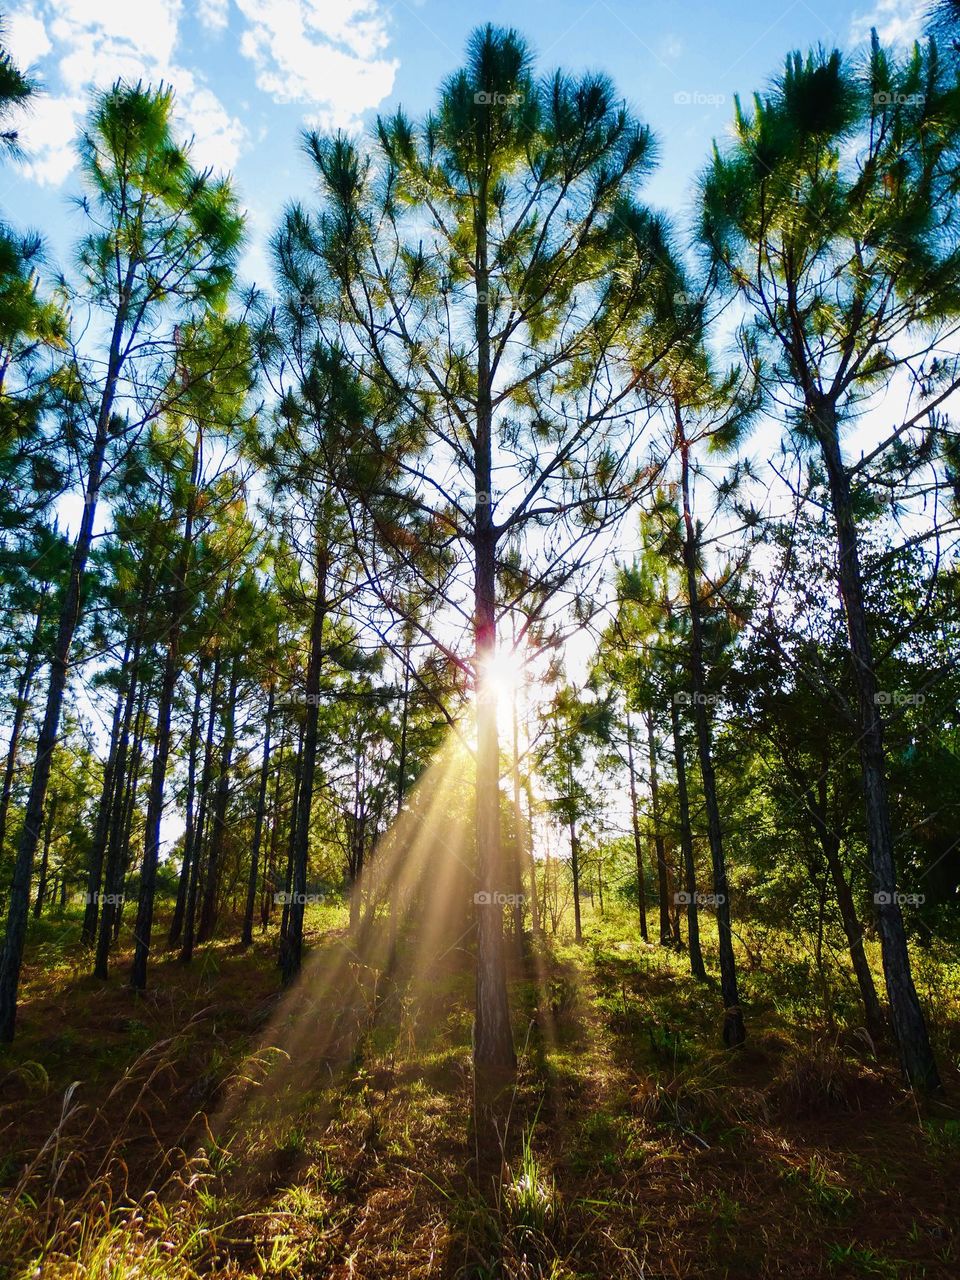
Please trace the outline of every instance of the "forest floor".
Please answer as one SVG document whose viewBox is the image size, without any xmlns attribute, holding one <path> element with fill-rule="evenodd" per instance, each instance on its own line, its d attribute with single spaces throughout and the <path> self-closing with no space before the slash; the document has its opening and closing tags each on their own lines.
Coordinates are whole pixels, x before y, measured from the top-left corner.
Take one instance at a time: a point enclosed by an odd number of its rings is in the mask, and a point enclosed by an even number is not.
<svg viewBox="0 0 960 1280">
<path fill-rule="evenodd" d="M 470 1047 L 473 980 L 469 952 L 455 945 L 422 973 L 403 972 L 404 939 L 393 981 L 353 951 L 344 916 L 325 907 L 310 920 L 311 961 L 298 988 L 279 997 L 273 932 L 244 953 L 234 942 L 211 943 L 185 968 L 172 956 L 155 964 L 148 992 L 136 997 L 126 988 L 124 954 L 106 985 L 87 977 L 73 921 L 44 921 L 32 937 L 17 1041 L 0 1054 L 0 1279 L 134 1280 L 263 1277 L 517 1277 L 662 1279 L 680 1277 L 955 1277 L 960 1274 L 960 1087 L 955 1068 L 960 1037 L 956 970 L 937 970 L 953 1008 L 936 1032 L 949 1101 L 920 1105 L 854 1025 L 817 1026 L 809 973 L 785 936 L 769 934 L 744 957 L 748 1043 L 739 1053 L 718 1049 L 718 994 L 688 976 L 684 955 L 636 941 L 636 919 L 619 907 L 591 918 L 582 947 L 550 939 L 512 954 L 511 991 L 519 1067 L 504 1096 L 495 1161 L 478 1151 Z"/>
</svg>

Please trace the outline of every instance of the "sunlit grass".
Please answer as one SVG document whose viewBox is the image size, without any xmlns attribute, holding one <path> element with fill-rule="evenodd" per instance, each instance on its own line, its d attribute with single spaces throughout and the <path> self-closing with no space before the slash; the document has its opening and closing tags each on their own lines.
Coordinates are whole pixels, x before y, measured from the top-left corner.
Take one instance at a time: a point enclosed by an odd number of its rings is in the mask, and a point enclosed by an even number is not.
<svg viewBox="0 0 960 1280">
<path fill-rule="evenodd" d="M 901 1257 L 930 1257 L 932 1241 L 951 1267 L 953 1243 L 943 1220 L 923 1204 L 907 1170 L 960 1165 L 960 1148 L 949 1122 L 899 1105 L 903 1087 L 857 1040 L 854 1008 L 832 1029 L 808 997 L 803 940 L 767 930 L 761 945 L 774 970 L 751 970 L 749 953 L 740 949 L 750 1038 L 743 1055 L 720 1049 L 713 920 L 704 916 L 704 947 L 712 983 L 694 981 L 683 954 L 638 940 L 635 908 L 611 898 L 603 915 L 584 904 L 585 946 L 574 946 L 570 919 L 511 964 L 511 1000 L 520 1055 L 497 1197 L 480 1196 L 470 1176 L 472 972 L 470 941 L 450 933 L 452 907 L 469 888 L 447 802 L 437 793 L 414 798 L 400 825 L 412 862 L 397 872 L 403 886 L 396 953 L 390 953 L 389 879 L 369 886 L 379 910 L 351 934 L 347 904 L 310 906 L 305 924 L 312 951 L 299 985 L 276 1000 L 271 937 L 242 954 L 227 941 L 211 944 L 188 975 L 176 964 L 158 966 L 157 990 L 133 1004 L 120 983 L 97 989 L 64 968 L 34 997 L 7 1081 L 29 1109 L 59 1129 L 57 1161 L 75 1173 L 50 1199 L 51 1148 L 24 1182 L 23 1164 L 40 1140 L 20 1131 L 2 1177 L 15 1196 L 0 1248 L 16 1260 L 13 1280 L 31 1275 L 40 1261 L 49 1280 L 101 1276 L 125 1280 L 231 1280 L 321 1274 L 352 1257 L 356 1274 L 417 1276 L 446 1259 L 452 1274 L 573 1277 L 601 1274 L 711 1274 L 723 1264 L 758 1273 L 765 1256 L 795 1256 L 826 1274 L 892 1262 L 873 1225 L 904 1222 L 899 1275 L 920 1277 Z M 121 1076 L 148 1034 L 167 1041 L 149 1108 L 158 1143 L 148 1161 L 139 1111 L 95 1131 L 85 1147 L 80 1115 L 57 1121 L 61 1093 L 70 1079 L 85 1078 L 74 1100 L 99 1102 L 83 1067 Z M 70 1051 L 45 1056 L 64 999 L 75 1003 Z M 464 762 L 451 756 L 436 763 L 437 792 L 456 792 Z M 115 1029 L 105 1058 L 96 1051 L 104 1015 Z M 171 1147 L 165 1107 L 178 1116 L 179 1151 Z M 403 860 L 393 832 L 380 869 Z M 943 1035 L 957 1035 L 957 1008 L 950 1004 Z M 189 1017 L 212 1005 L 216 1017 L 189 1026 Z M 104 1173 L 83 1182 L 92 1161 Z"/>
</svg>

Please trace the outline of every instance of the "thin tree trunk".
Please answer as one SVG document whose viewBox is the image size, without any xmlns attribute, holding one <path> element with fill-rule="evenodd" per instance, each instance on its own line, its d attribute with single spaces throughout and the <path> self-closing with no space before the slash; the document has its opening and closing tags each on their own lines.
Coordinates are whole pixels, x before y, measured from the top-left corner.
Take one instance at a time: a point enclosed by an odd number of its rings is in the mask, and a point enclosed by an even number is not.
<svg viewBox="0 0 960 1280">
<path fill-rule="evenodd" d="M 50 805 L 50 810 L 45 823 L 37 890 L 33 911 L 34 918 L 39 919 L 41 915 L 46 895 L 48 879 L 49 854 L 59 801 L 59 797 L 54 795 Z"/>
<path fill-rule="evenodd" d="M 683 862 L 687 900 L 688 944 L 691 973 L 699 979 L 705 981 L 707 976 L 700 943 L 696 877 L 690 819 L 685 755 L 676 698 L 671 698 L 671 715 L 680 825 L 680 839 Z"/>
<path fill-rule="evenodd" d="M 286 729 L 281 735 L 271 813 L 271 822 L 267 864 L 261 886 L 261 898 L 260 923 L 262 932 L 268 927 L 273 902 L 273 896 L 276 890 L 276 857 L 280 826 L 283 767 L 286 744 Z"/>
<path fill-rule="evenodd" d="M 363 821 L 358 818 L 356 824 L 356 830 L 353 837 L 350 861 L 350 880 L 349 928 L 351 932 L 356 932 L 359 925 L 361 908 L 361 883 L 364 852 Z"/>
<path fill-rule="evenodd" d="M 401 706 L 401 732 L 399 748 L 397 784 L 397 816 L 399 817 L 402 812 L 406 791 L 406 777 L 408 742 L 409 707 L 410 697 L 410 649 L 408 644 L 404 652 L 404 679 Z"/>
<path fill-rule="evenodd" d="M 219 646 L 216 651 L 212 673 L 199 802 L 195 835 L 192 843 L 190 875 L 183 929 L 183 941 L 179 957 L 180 963 L 191 963 L 194 948 L 202 855 L 213 770 L 213 743 L 219 704 L 220 680 L 222 664 L 222 656 Z"/>
<path fill-rule="evenodd" d="M 649 941 L 646 913 L 646 899 L 638 800 L 634 762 L 632 721 L 628 710 L 626 720 L 629 784 L 631 804 L 631 813 L 638 886 L 638 903 L 641 939 L 645 942 Z"/>
<path fill-rule="evenodd" d="M 323 661 L 323 634 L 327 608 L 326 590 L 328 569 L 327 551 L 318 535 L 317 562 L 317 576 L 306 683 L 305 725 L 301 751 L 300 783 L 295 816 L 292 856 L 292 901 L 287 904 L 287 926 L 281 942 L 281 970 L 284 984 L 289 984 L 300 971 L 302 960 L 304 913 L 310 828 L 318 741 L 320 675 Z"/>
<path fill-rule="evenodd" d="M 157 728 L 148 799 L 138 905 L 135 929 L 135 948 L 129 984 L 137 991 L 146 987 L 148 961 L 152 935 L 153 914 L 166 774 L 170 746 L 172 707 L 179 670 L 179 615 L 175 612 L 164 665 L 157 708 Z"/>
<path fill-rule="evenodd" d="M 8 813 L 12 794 L 21 735 L 30 703 L 34 678 L 40 665 L 40 647 L 46 598 L 50 582 L 44 582 L 38 606 L 34 628 L 23 670 L 19 679 L 15 698 L 0 799 L 0 857 L 4 849 Z"/>
<path fill-rule="evenodd" d="M 285 940 L 288 928 L 290 912 L 290 898 L 293 880 L 293 866 L 299 809 L 299 800 L 302 772 L 305 725 L 301 724 L 299 731 L 297 749 L 294 767 L 294 785 L 291 805 L 290 828 L 287 849 L 284 883 L 284 901 L 280 929 L 280 944 L 278 956 L 278 964 L 282 973 L 285 961 Z"/>
<path fill-rule="evenodd" d="M 227 701 L 224 737 L 208 846 L 207 875 L 197 936 L 197 943 L 204 943 L 211 936 L 216 923 L 230 787 L 230 778 L 235 740 L 236 701 L 240 670 L 240 655 L 236 654 L 232 659 Z"/>
<path fill-rule="evenodd" d="M 405 637 L 404 656 L 404 679 L 401 706 L 401 731 L 397 783 L 397 820 L 402 814 L 406 791 L 406 773 L 408 742 L 411 649 L 409 637 Z M 387 969 L 392 972 L 395 962 L 400 921 L 401 901 L 400 887 L 401 873 L 400 856 L 399 849 L 394 855 L 391 879 L 389 886 L 390 906 Z"/>
<path fill-rule="evenodd" d="M 519 721 L 516 688 L 512 696 L 512 720 L 513 742 L 512 777 L 514 817 L 521 863 L 526 863 L 529 886 L 531 914 L 531 933 L 536 938 L 541 932 L 540 915 L 537 890 L 536 867 L 530 828 L 524 817 L 521 800 L 521 782 L 519 740 Z"/>
<path fill-rule="evenodd" d="M 657 868 L 660 944 L 670 946 L 673 942 L 669 906 L 669 883 L 659 801 L 659 774 L 657 758 L 657 746 L 654 732 L 652 711 L 646 711 L 644 715 L 646 730 L 650 776 L 651 809 L 652 829 Z"/>
<path fill-rule="evenodd" d="M 582 930 L 580 892 L 580 861 L 579 857 L 580 849 L 576 828 L 575 820 L 572 815 L 573 795 L 573 779 L 572 766 L 568 772 L 571 813 L 568 824 L 571 854 L 571 867 L 573 886 L 575 925 L 575 942 L 582 943 Z"/>
<path fill-rule="evenodd" d="M 126 882 L 133 859 L 133 832 L 137 809 L 137 800 L 142 774 L 143 751 L 150 700 L 150 689 L 145 685 L 135 729 L 132 760 L 124 809 L 122 855 L 116 891 L 119 899 L 113 922 L 113 943 L 118 943 L 124 909 L 127 901 Z"/>
<path fill-rule="evenodd" d="M 746 1033 L 739 997 L 735 955 L 732 944 L 731 907 L 712 752 L 711 730 L 707 714 L 703 646 L 703 631 L 700 607 L 696 536 L 690 506 L 688 449 L 678 409 L 677 422 L 681 461 L 681 485 L 684 527 L 683 550 L 691 621 L 690 672 L 694 698 L 694 716 L 713 870 L 713 887 L 716 900 L 721 987 L 724 1010 L 723 1041 L 728 1048 L 744 1044 Z"/>
<path fill-rule="evenodd" d="M 905 928 L 897 896 L 896 869 L 887 789 L 882 719 L 877 699 L 878 688 L 865 608 L 858 535 L 849 479 L 841 454 L 835 405 L 828 401 L 814 405 L 815 420 L 828 477 L 837 536 L 839 583 L 847 624 L 849 647 L 859 694 L 861 734 L 859 740 L 870 861 L 881 951 L 892 1025 L 905 1074 L 912 1085 L 933 1093 L 943 1089 L 913 979 Z"/>
<path fill-rule="evenodd" d="M 834 887 L 841 919 L 864 1008 L 866 1027 L 874 1041 L 880 1041 L 886 1030 L 886 1024 L 871 970 L 863 947 L 863 932 L 840 856 L 840 835 L 827 821 L 828 811 L 828 795 L 827 774 L 825 768 L 818 779 L 816 802 L 809 791 L 807 795 L 807 807 L 820 840 Z"/>
<path fill-rule="evenodd" d="M 354 758 L 354 807 L 352 827 L 350 832 L 349 853 L 350 902 L 349 912 L 351 932 L 355 932 L 359 924 L 361 903 L 360 899 L 362 874 L 365 849 L 365 820 L 362 773 L 362 752 L 361 741 L 359 733 Z"/>
<path fill-rule="evenodd" d="M 149 560 L 140 566 L 138 581 L 140 603 L 135 617 L 129 624 L 121 668 L 121 684 L 111 737 L 111 743 L 105 770 L 98 817 L 88 870 L 87 893 L 84 922 L 81 939 L 88 938 L 91 946 L 97 936 L 97 929 L 104 856 L 109 836 L 109 823 L 113 808 L 113 794 L 116 788 L 125 786 L 125 779 L 116 769 L 117 714 L 122 698 L 123 676 L 139 662 L 143 639 L 145 622 L 152 599 L 152 570 Z M 115 915 L 115 934 L 119 928 L 119 910 Z M 127 676 L 128 687 L 131 679 Z"/>
<path fill-rule="evenodd" d="M 131 730 L 139 718 L 140 684 L 139 653 L 136 649 L 132 660 L 123 721 L 116 759 L 116 773 L 107 824 L 109 835 L 101 900 L 94 967 L 94 976 L 104 980 L 108 977 L 108 961 L 117 904 L 113 900 L 122 882 L 122 867 L 127 768 L 130 746 Z"/>
<path fill-rule="evenodd" d="M 496 580 L 497 534 L 493 518 L 493 425 L 487 229 L 488 185 L 484 177 L 478 199 L 476 264 L 477 388 L 477 413 L 474 451 L 475 515 L 474 540 L 475 562 L 475 601 L 474 630 L 477 695 L 476 822 L 477 868 L 480 887 L 488 896 L 477 907 L 476 1019 L 474 1033 L 474 1062 L 478 1067 L 513 1068 L 516 1064 L 508 1002 L 503 932 L 503 910 L 495 895 L 502 891 L 502 870 L 497 706 L 495 689 L 482 677 L 496 655 Z"/>
<path fill-rule="evenodd" d="M 181 631 L 187 606 L 187 580 L 192 556 L 193 528 L 198 483 L 202 466 L 203 429 L 198 425 L 192 451 L 190 485 L 184 517 L 184 528 L 174 572 L 174 584 L 169 607 L 168 638 L 157 708 L 157 726 L 146 817 L 139 898 L 135 931 L 135 948 L 129 983 L 136 990 L 145 990 L 152 929 L 166 777 L 171 739 L 171 723 L 175 691 L 180 672 L 179 658 Z"/>
<path fill-rule="evenodd" d="M 272 679 L 269 687 L 264 736 L 264 743 L 253 840 L 250 858 L 250 867 L 241 942 L 242 947 L 246 948 L 253 943 L 253 921 L 256 899 L 260 854 L 268 784 L 271 744 L 271 731 L 275 697 L 275 680 Z"/>
<path fill-rule="evenodd" d="M 167 940 L 169 946 L 175 946 L 181 939 L 190 880 L 195 832 L 195 797 L 203 687 L 203 681 L 206 664 L 205 658 L 201 657 L 197 672 L 195 693 L 191 719 L 191 727 L 187 754 L 188 764 L 185 804 L 185 825 L 181 866 L 179 875 L 176 901 Z"/>
<path fill-rule="evenodd" d="M 93 945 L 97 934 L 101 890 L 110 819 L 117 779 L 117 761 L 124 710 L 133 677 L 130 667 L 131 639 L 128 632 L 120 672 L 120 677 L 111 728 L 110 744 L 104 770 L 101 792 L 88 869 L 84 918 L 80 941 L 87 946 Z"/>
<path fill-rule="evenodd" d="M 122 362 L 121 343 L 126 322 L 130 283 L 137 264 L 130 260 L 121 303 L 117 310 L 111 338 L 106 374 L 87 471 L 83 513 L 72 557 L 51 661 L 45 709 L 37 743 L 31 780 L 10 891 L 7 926 L 0 963 L 0 1040 L 10 1042 L 14 1037 L 18 994 L 29 907 L 29 894 L 36 851 L 38 846 L 54 750 L 58 741 L 62 706 L 68 678 L 70 653 L 80 613 L 82 587 L 91 546 L 108 440 L 108 429 Z"/>
</svg>

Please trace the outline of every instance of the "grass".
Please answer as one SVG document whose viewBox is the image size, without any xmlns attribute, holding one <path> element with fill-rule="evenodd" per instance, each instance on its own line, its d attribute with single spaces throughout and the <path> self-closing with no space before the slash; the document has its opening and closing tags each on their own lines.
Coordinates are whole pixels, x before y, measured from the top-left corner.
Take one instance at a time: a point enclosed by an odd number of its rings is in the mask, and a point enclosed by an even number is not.
<svg viewBox="0 0 960 1280">
<path fill-rule="evenodd" d="M 718 993 L 689 977 L 683 955 L 635 940 L 635 918 L 608 906 L 606 917 L 586 915 L 587 945 L 549 938 L 513 963 L 512 995 L 520 1062 L 506 1095 L 492 1160 L 477 1166 L 470 1055 L 472 975 L 463 952 L 448 955 L 430 982 L 403 982 L 381 1001 L 374 967 L 356 965 L 340 990 L 279 1008 L 271 938 L 242 953 L 231 941 L 210 943 L 190 969 L 160 961 L 145 996 L 136 999 L 123 983 L 123 959 L 106 987 L 85 977 L 71 924 L 46 929 L 28 956 L 27 998 L 18 1039 L 0 1062 L 3 1208 L 0 1212 L 0 1280 L 168 1280 L 375 1276 L 578 1280 L 599 1277 L 934 1277 L 960 1274 L 955 1189 L 960 1181 L 960 1122 L 950 1106 L 922 1108 L 856 1033 L 855 1021 L 818 1022 L 788 936 L 764 935 L 773 973 L 745 974 L 749 1044 L 740 1054 L 719 1050 Z M 960 1034 L 953 978 L 932 973 L 927 957 L 927 988 L 950 996 L 936 1025 L 943 1066 L 955 1060 Z M 323 965 L 340 944 L 346 920 L 326 905 L 310 916 L 310 940 Z M 317 1036 L 340 1013 L 348 1030 L 321 1051 Z"/>
</svg>

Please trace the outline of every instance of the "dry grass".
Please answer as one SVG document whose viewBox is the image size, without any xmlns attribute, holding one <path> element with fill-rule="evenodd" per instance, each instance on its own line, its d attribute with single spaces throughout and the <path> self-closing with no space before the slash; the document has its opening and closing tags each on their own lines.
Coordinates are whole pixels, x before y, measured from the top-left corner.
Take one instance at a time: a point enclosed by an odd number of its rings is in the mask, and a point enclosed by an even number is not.
<svg viewBox="0 0 960 1280">
<path fill-rule="evenodd" d="M 679 957 L 608 943 L 597 928 L 595 949 L 550 944 L 512 980 L 521 1066 L 504 1097 L 489 1150 L 478 1152 L 469 1055 L 471 980 L 468 956 L 451 955 L 428 987 L 399 980 L 387 991 L 376 971 L 359 966 L 341 1006 L 309 1014 L 341 1027 L 315 1055 L 301 1039 L 296 1063 L 271 1052 L 275 977 L 268 945 L 244 954 L 225 944 L 211 948 L 194 971 L 159 965 L 149 999 L 136 1001 L 118 981 L 99 989 L 64 965 L 34 986 L 23 1029 L 3 1074 L 4 1207 L 0 1212 L 0 1276 L 5 1280 L 153 1280 L 395 1277 L 510 1278 L 643 1277 L 947 1277 L 960 1273 L 958 1125 L 949 1110 L 922 1112 L 891 1070 L 847 1038 L 754 1011 L 749 1050 L 733 1056 L 716 1050 L 712 992 L 689 980 Z M 630 923 L 614 920 L 609 938 L 629 936 Z"/>
</svg>

